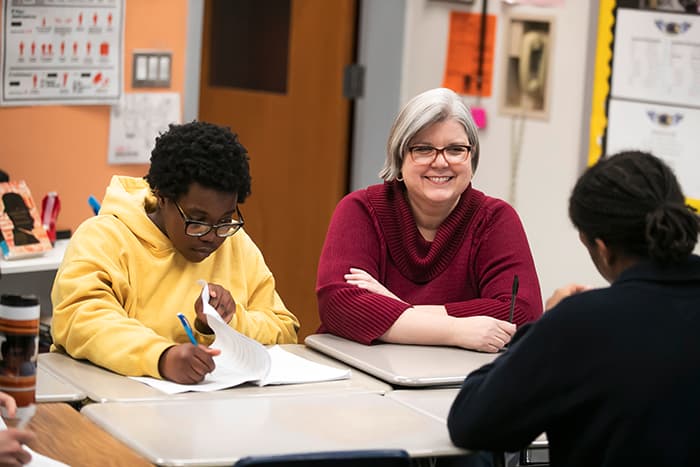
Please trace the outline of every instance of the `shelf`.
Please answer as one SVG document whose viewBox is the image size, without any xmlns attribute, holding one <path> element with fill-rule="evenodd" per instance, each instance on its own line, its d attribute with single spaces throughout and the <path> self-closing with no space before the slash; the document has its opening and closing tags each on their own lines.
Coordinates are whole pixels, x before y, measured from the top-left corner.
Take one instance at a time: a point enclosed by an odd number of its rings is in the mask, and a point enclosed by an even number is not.
<svg viewBox="0 0 700 467">
<path fill-rule="evenodd" d="M 63 258 L 69 239 L 63 239 L 57 240 L 53 249 L 40 256 L 7 260 L 0 259 L 0 274 L 6 275 L 33 272 L 57 270 Z"/>
</svg>

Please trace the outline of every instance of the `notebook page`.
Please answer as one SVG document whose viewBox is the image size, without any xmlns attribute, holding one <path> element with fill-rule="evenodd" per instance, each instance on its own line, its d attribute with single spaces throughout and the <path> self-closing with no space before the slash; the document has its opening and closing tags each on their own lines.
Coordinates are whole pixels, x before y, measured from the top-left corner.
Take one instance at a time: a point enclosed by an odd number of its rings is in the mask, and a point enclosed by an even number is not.
<svg viewBox="0 0 700 467">
<path fill-rule="evenodd" d="M 217 368 L 209 375 L 213 378 L 224 378 L 239 374 L 247 378 L 240 382 L 261 380 L 269 373 L 271 364 L 269 356 L 264 346 L 258 342 L 232 329 L 208 303 L 208 293 L 203 312 L 207 315 L 207 322 L 214 332 L 216 337 L 210 348 L 222 350 L 220 355 L 213 357 Z"/>
<path fill-rule="evenodd" d="M 305 383 L 325 381 L 345 379 L 349 378 L 351 373 L 349 369 L 344 370 L 317 363 L 301 357 L 286 351 L 279 346 L 275 345 L 267 349 L 271 359 L 271 366 L 270 371 L 266 378 L 257 384 L 262 386 L 268 384 L 288 384 Z"/>
<path fill-rule="evenodd" d="M 202 382 L 195 384 L 182 384 L 150 377 L 130 377 L 168 394 L 175 394 L 188 391 L 209 392 L 236 386 L 246 382 L 262 380 L 269 373 L 270 367 L 270 358 L 265 347 L 256 341 L 234 330 L 226 323 L 209 303 L 209 290 L 206 282 L 198 281 L 203 287 L 202 294 L 203 310 L 207 317 L 207 323 L 216 335 L 215 340 L 209 348 L 221 349 L 220 355 L 213 357 L 216 366 L 214 371 L 208 374 Z"/>
</svg>

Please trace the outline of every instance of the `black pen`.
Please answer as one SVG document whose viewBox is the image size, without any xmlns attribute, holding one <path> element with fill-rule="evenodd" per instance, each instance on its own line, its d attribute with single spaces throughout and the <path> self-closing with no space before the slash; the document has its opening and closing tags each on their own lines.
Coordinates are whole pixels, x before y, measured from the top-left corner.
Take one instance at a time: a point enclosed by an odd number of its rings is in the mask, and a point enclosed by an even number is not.
<svg viewBox="0 0 700 467">
<path fill-rule="evenodd" d="M 510 302 L 509 320 L 507 320 L 511 323 L 513 322 L 513 318 L 515 302 L 519 286 L 519 280 L 517 275 L 515 275 L 513 281 L 512 287 L 511 304 Z"/>
</svg>

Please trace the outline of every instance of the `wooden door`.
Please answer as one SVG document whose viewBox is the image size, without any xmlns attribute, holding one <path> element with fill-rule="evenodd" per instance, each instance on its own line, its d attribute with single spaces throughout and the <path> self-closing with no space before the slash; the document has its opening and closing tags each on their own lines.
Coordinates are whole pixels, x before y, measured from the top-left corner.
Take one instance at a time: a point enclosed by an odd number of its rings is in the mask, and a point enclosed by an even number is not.
<svg viewBox="0 0 700 467">
<path fill-rule="evenodd" d="M 319 323 L 315 287 L 318 259 L 329 221 L 335 206 L 348 189 L 348 172 L 351 102 L 342 95 L 343 69 L 354 59 L 357 0 L 206 0 L 205 6 L 201 76 L 199 119 L 232 127 L 250 153 L 253 195 L 240 207 L 246 220 L 246 230 L 260 248 L 277 281 L 277 289 L 287 306 L 301 320 L 300 343 L 306 335 L 316 332 Z"/>
</svg>

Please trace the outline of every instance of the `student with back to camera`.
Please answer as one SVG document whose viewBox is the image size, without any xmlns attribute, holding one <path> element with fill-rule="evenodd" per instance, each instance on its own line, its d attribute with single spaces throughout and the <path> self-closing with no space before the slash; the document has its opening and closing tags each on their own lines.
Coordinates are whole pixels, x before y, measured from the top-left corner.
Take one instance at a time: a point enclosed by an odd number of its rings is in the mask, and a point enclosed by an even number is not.
<svg viewBox="0 0 700 467">
<path fill-rule="evenodd" d="M 154 376 L 181 383 L 197 383 L 215 368 L 212 356 L 219 352 L 207 347 L 214 337 L 203 312 L 198 279 L 207 280 L 211 296 L 209 302 L 232 328 L 264 344 L 295 342 L 299 321 L 287 310 L 275 289 L 275 281 L 259 250 L 243 229 L 243 218 L 238 206 L 250 193 L 251 182 L 247 152 L 230 129 L 203 122 L 194 122 L 181 125 L 173 125 L 156 139 L 146 179 L 114 176 L 107 190 L 99 215 L 87 219 L 74 233 L 56 277 L 52 292 L 53 313 L 52 332 L 56 350 L 63 350 L 75 358 L 82 358 L 121 374 Z M 191 344 L 178 318 L 177 313 L 184 313 L 194 324 L 197 346 Z"/>
<path fill-rule="evenodd" d="M 479 143 L 476 127 L 468 110 L 459 96 L 449 89 L 439 88 L 427 91 L 410 100 L 396 118 L 389 137 L 386 160 L 380 175 L 385 183 L 353 192 L 340 201 L 333 215 L 319 262 L 317 288 L 321 326 L 318 332 L 328 332 L 366 344 L 377 341 L 433 345 L 449 345 L 496 353 L 509 342 L 516 326 L 538 318 L 542 311 L 542 300 L 533 260 L 524 230 L 514 209 L 503 201 L 489 197 L 472 187 L 472 178 L 479 161 Z M 508 321 L 514 278 L 517 274 L 520 284 L 512 323 Z"/>
<path fill-rule="evenodd" d="M 558 290 L 548 302 L 550 309 L 539 321 L 519 329 L 506 353 L 468 376 L 451 409 L 447 423 L 453 443 L 463 448 L 508 451 L 523 449 L 543 431 L 548 435 L 551 466 L 615 466 L 626 465 L 689 466 L 698 464 L 700 428 L 700 259 L 692 253 L 698 238 L 698 216 L 686 204 L 678 182 L 668 166 L 650 154 L 630 150 L 599 161 L 580 177 L 569 200 L 569 215 L 600 274 L 612 285 L 592 291 L 573 284 Z"/>
</svg>

